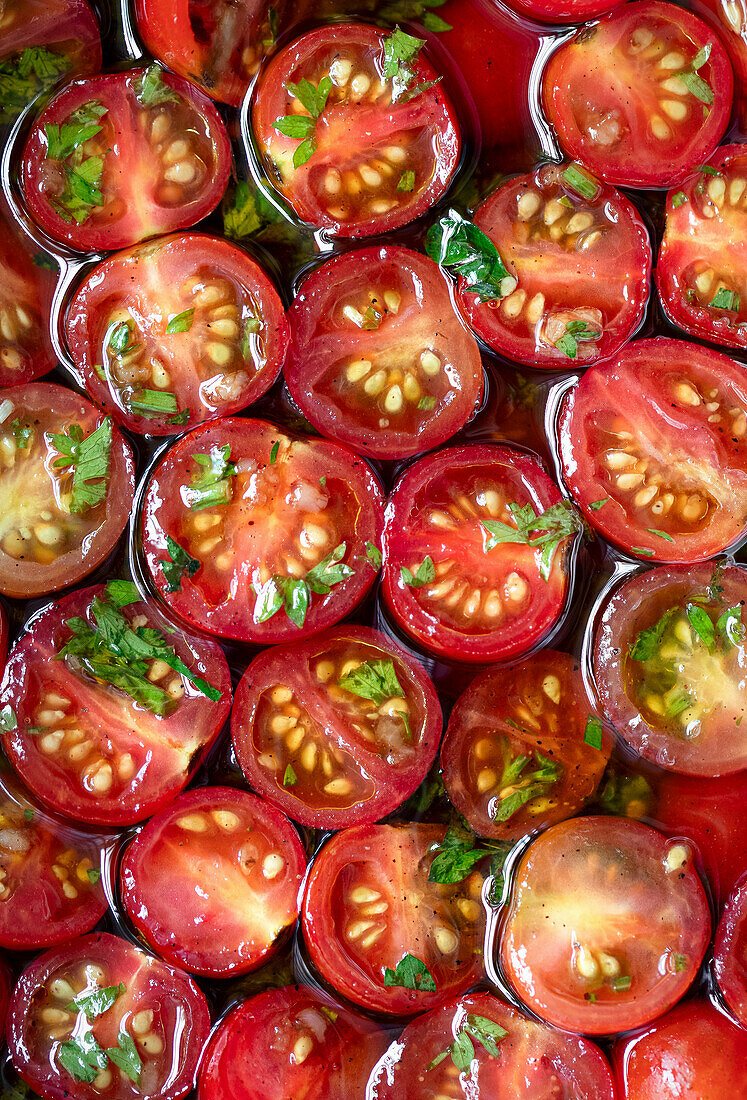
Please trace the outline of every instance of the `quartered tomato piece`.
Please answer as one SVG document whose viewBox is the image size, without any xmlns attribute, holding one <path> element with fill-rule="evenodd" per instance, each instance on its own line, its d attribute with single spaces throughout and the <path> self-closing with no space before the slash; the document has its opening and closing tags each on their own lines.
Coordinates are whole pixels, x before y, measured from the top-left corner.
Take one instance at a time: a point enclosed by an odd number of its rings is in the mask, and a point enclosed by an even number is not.
<svg viewBox="0 0 747 1100">
<path fill-rule="evenodd" d="M 235 412 L 261 397 L 275 381 L 285 357 L 289 330 L 280 298 L 266 274 L 242 249 L 222 239 L 189 232 L 145 244 L 105 260 L 87 274 L 70 305 L 67 318 L 67 337 L 71 352 L 89 393 L 132 431 L 154 435 L 168 434 L 218 415 Z"/>
<path fill-rule="evenodd" d="M 709 905 L 695 869 L 693 848 L 682 840 L 667 840 L 662 834 L 638 822 L 614 817 L 584 817 L 563 822 L 542 833 L 530 846 L 517 868 L 510 908 L 501 934 L 501 961 L 511 986 L 533 1011 L 556 1026 L 589 1034 L 605 1034 L 640 1026 L 664 1012 L 680 999 L 696 975 L 710 937 Z"/>
<path fill-rule="evenodd" d="M 632 203 L 611 188 L 602 185 L 575 166 L 543 165 L 533 173 L 510 180 L 493 193 L 476 209 L 474 223 L 496 246 L 509 274 L 500 287 L 503 297 L 484 301 L 460 279 L 459 301 L 464 315 L 475 332 L 497 351 L 511 359 L 537 367 L 557 369 L 603 361 L 615 354 L 640 325 L 648 295 L 651 264 L 651 249 L 647 230 Z"/>
<path fill-rule="evenodd" d="M 660 338 L 638 341 L 626 348 L 613 364 L 587 371 L 564 401 L 559 422 L 559 447 L 565 482 L 589 523 L 603 536 L 642 560 L 689 562 L 711 558 L 743 536 L 747 517 L 747 382 L 744 368 L 720 353 L 689 343 Z"/>
<path fill-rule="evenodd" d="M 417 462 L 401 479 L 388 504 L 383 595 L 398 624 L 422 646 L 452 659 L 472 662 L 505 660 L 524 653 L 546 637 L 562 613 L 568 590 L 567 553 L 578 524 L 575 516 L 539 463 L 522 453 L 498 446 L 472 446 L 448 449 Z"/>
<path fill-rule="evenodd" d="M 56 366 L 56 359 L 50 342 L 49 329 L 50 308 L 56 285 L 56 275 L 33 262 L 29 251 L 31 244 L 29 237 L 22 237 L 6 212 L 4 206 L 0 204 L 0 267 L 4 274 L 0 286 L 0 386 L 15 385 L 26 382 L 45 374 Z"/>
<path fill-rule="evenodd" d="M 329 829 L 373 822 L 396 809 L 421 783 L 437 751 L 442 727 L 442 711 L 432 684 L 419 664 L 381 633 L 362 626 L 339 627 L 302 643 L 290 643 L 262 653 L 250 664 L 237 689 L 232 715 L 232 737 L 239 764 L 252 787 L 298 821 L 313 827 Z"/>
<path fill-rule="evenodd" d="M 278 948 L 280 935 L 295 924 L 299 910 L 299 891 L 307 863 L 296 830 L 282 813 L 250 793 L 226 787 L 203 787 L 179 796 L 164 812 L 151 819 L 127 849 L 120 870 L 121 896 L 131 921 L 157 954 L 193 972 L 219 978 L 258 968 Z"/>
<path fill-rule="evenodd" d="M 357 452 L 379 458 L 399 458 L 421 453 L 442 443 L 461 428 L 479 405 L 483 391 L 483 373 L 478 346 L 453 311 L 448 282 L 431 260 L 408 249 L 386 246 L 345 253 L 323 264 L 306 280 L 290 311 L 292 334 L 291 352 L 285 375 L 290 393 L 304 415 L 321 433 L 352 446 Z"/>
<path fill-rule="evenodd" d="M 544 71 L 542 91 L 545 110 L 566 153 L 612 184 L 635 187 L 667 187 L 677 183 L 712 154 L 726 128 L 731 113 L 733 80 L 729 59 L 718 35 L 692 13 L 662 0 L 645 0 L 621 6 L 559 46 Z"/>
<path fill-rule="evenodd" d="M 131 514 L 135 484 L 132 449 L 115 428 L 86 400 L 63 386 L 45 383 L 32 383 L 0 391 L 0 591 L 9 596 L 26 597 L 49 593 L 80 580 L 100 564 L 114 548 Z"/>
<path fill-rule="evenodd" d="M 124 248 L 152 236 L 193 225 L 213 210 L 224 192 L 230 169 L 230 147 L 224 125 L 211 101 L 191 83 L 153 66 L 147 69 L 138 69 L 76 81 L 55 96 L 36 121 L 24 148 L 21 177 L 24 196 L 33 217 L 52 238 L 81 251 Z"/>
<path fill-rule="evenodd" d="M 267 66 L 256 91 L 252 117 L 254 134 L 268 177 L 302 220 L 344 236 L 365 236 L 388 231 L 414 220 L 441 197 L 452 179 L 459 160 L 461 141 L 457 118 L 435 70 L 421 52 L 424 42 L 397 29 L 390 34 L 369 25 L 336 23 L 310 31 L 283 49 Z"/>
<path fill-rule="evenodd" d="M 743 1025 L 747 1026 L 747 879 L 745 879 L 729 900 L 725 908 L 717 930 L 714 948 L 713 972 L 719 987 L 730 1010 Z"/>
<path fill-rule="evenodd" d="M 101 933 L 80 938 L 40 955 L 21 975 L 11 1001 L 8 1032 L 14 1066 L 24 1080 L 46 1100 L 132 1100 L 177 1100 L 190 1090 L 211 1025 L 205 996 L 188 976 L 113 935 Z"/>
<path fill-rule="evenodd" d="M 510 0 L 510 8 L 540 22 L 553 24 L 586 22 L 619 5 L 624 0 Z"/>
<path fill-rule="evenodd" d="M 482 972 L 481 947 L 486 915 L 480 902 L 482 880 L 477 871 L 455 886 L 429 882 L 430 853 L 441 843 L 447 829 L 439 825 L 413 824 L 399 827 L 383 825 L 357 826 L 338 833 L 318 853 L 308 878 L 303 907 L 303 930 L 310 956 L 325 979 L 344 996 L 370 1010 L 396 1015 L 425 1011 L 463 992 L 478 980 Z"/>
<path fill-rule="evenodd" d="M 613 743 L 591 708 L 578 662 L 567 654 L 544 649 L 530 659 L 512 666 L 484 671 L 467 687 L 452 711 L 441 752 L 444 785 L 451 801 L 478 834 L 503 839 L 517 839 L 575 814 L 593 794 L 603 774 Z"/>
<path fill-rule="evenodd" d="M 249 419 L 225 419 L 197 429 L 178 440 L 155 470 L 147 487 L 143 521 L 143 539 L 148 568 L 159 592 L 171 610 L 208 632 L 261 644 L 297 640 L 337 623 L 358 604 L 375 579 L 375 570 L 367 559 L 366 544 L 380 545 L 384 509 L 378 482 L 365 462 L 340 445 L 312 439 L 292 438 L 268 422 Z"/>
<path fill-rule="evenodd" d="M 84 822 L 125 825 L 148 817 L 186 785 L 206 748 L 212 743 L 228 715 L 231 700 L 230 675 L 224 655 L 215 643 L 174 630 L 154 605 L 140 602 L 133 584 L 114 580 L 110 584 L 76 591 L 38 614 L 10 653 L 0 693 L 0 704 L 8 707 L 12 716 L 4 721 L 3 745 L 14 767 L 36 795 L 59 812 Z"/>
</svg>

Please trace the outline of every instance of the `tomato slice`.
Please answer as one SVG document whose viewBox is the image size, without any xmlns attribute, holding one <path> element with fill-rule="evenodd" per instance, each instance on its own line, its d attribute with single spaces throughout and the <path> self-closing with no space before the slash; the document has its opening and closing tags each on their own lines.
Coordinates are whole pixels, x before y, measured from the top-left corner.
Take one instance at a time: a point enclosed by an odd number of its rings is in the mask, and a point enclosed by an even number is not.
<svg viewBox="0 0 747 1100">
<path fill-rule="evenodd" d="M 171 610 L 202 629 L 227 637 L 263 644 L 297 640 L 336 623 L 354 609 L 374 582 L 375 572 L 367 557 L 366 544 L 379 545 L 383 523 L 383 502 L 378 483 L 368 466 L 344 447 L 324 441 L 291 437 L 265 420 L 224 419 L 194 430 L 176 443 L 155 470 L 147 487 L 143 520 L 143 543 L 147 564 L 156 587 Z"/>
<path fill-rule="evenodd" d="M 744 536 L 747 507 L 747 384 L 742 366 L 716 352 L 688 343 L 659 338 L 639 341 L 627 347 L 611 365 L 587 371 L 563 402 L 558 429 L 559 447 L 565 483 L 590 524 L 624 551 L 646 561 L 693 562 L 714 556 Z"/>
<path fill-rule="evenodd" d="M 258 968 L 279 948 L 281 934 L 294 926 L 298 917 L 300 888 L 306 866 L 305 854 L 295 829 L 285 816 L 256 796 L 228 787 L 205 787 L 183 794 L 144 827 L 126 851 L 120 870 L 121 896 L 129 918 L 154 951 L 171 962 L 203 976 L 224 977 Z"/>
<path fill-rule="evenodd" d="M 745 879 L 727 902 L 717 930 L 714 947 L 713 971 L 719 987 L 730 1010 L 743 1025 L 747 1026 L 747 879 Z"/>
<path fill-rule="evenodd" d="M 404 474 L 389 501 L 385 536 L 386 556 L 383 583 L 383 597 L 400 627 L 428 650 L 456 660 L 475 662 L 505 660 L 525 653 L 545 637 L 561 616 L 568 590 L 568 575 L 565 561 L 574 528 L 556 487 L 537 462 L 523 453 L 499 446 L 472 446 L 448 449 L 419 461 Z M 541 560 L 548 547 L 530 545 L 528 527 L 510 511 L 510 507 L 534 510 L 535 519 L 555 506 L 556 512 L 541 521 L 559 533 L 546 567 Z"/>
<path fill-rule="evenodd" d="M 137 69 L 73 82 L 56 95 L 35 122 L 24 148 L 21 175 L 23 195 L 34 218 L 52 238 L 80 251 L 125 248 L 143 239 L 196 224 L 216 207 L 225 189 L 230 169 L 230 147 L 225 127 L 213 104 L 196 86 L 153 65 L 148 69 Z"/>
<path fill-rule="evenodd" d="M 232 738 L 239 764 L 252 787 L 296 820 L 312 827 L 330 829 L 376 821 L 398 807 L 422 782 L 436 754 L 442 727 L 442 713 L 436 692 L 421 666 L 380 632 L 363 627 L 339 627 L 302 643 L 291 643 L 260 654 L 247 669 L 237 689 L 232 715 Z"/>
<path fill-rule="evenodd" d="M 37 797 L 66 816 L 85 822 L 126 825 L 148 817 L 184 787 L 227 718 L 231 703 L 230 676 L 223 652 L 213 642 L 174 630 L 155 606 L 138 601 L 121 605 L 115 596 L 127 582 L 118 582 L 76 591 L 38 613 L 10 653 L 0 693 L 0 704 L 9 707 L 11 716 L 4 724 L 3 744 L 13 766 Z"/>
<path fill-rule="evenodd" d="M 323 434 L 351 446 L 357 452 L 377 458 L 400 458 L 418 454 L 442 443 L 458 431 L 473 414 L 483 395 L 483 372 L 478 346 L 454 313 L 447 280 L 430 259 L 404 248 L 385 246 L 346 253 L 323 264 L 304 283 L 290 311 L 293 339 L 285 375 L 290 393 L 304 415 Z"/>
<path fill-rule="evenodd" d="M 458 165 L 462 141 L 455 112 L 443 88 L 436 71 L 418 50 L 397 76 L 385 76 L 386 32 L 369 25 L 337 23 L 308 32 L 279 52 L 262 75 L 256 91 L 252 117 L 254 134 L 268 178 L 302 220 L 342 236 L 366 236 L 386 232 L 413 221 L 445 193 Z M 306 80 L 318 88 L 330 87 L 315 124 L 308 108 L 289 89 Z M 286 117 L 310 119 L 302 150 L 300 136 L 286 137 L 274 124 Z"/>
<path fill-rule="evenodd" d="M 307 883 L 302 915 L 304 936 L 312 961 L 332 987 L 365 1009 L 395 1015 L 425 1011 L 467 990 L 482 974 L 481 947 L 486 914 L 479 900 L 483 881 L 478 873 L 453 886 L 428 881 L 429 854 L 443 839 L 447 829 L 437 825 L 413 824 L 399 827 L 384 825 L 355 826 L 336 834 L 324 845 L 313 863 Z M 407 978 L 413 967 L 424 977 Z"/>
<path fill-rule="evenodd" d="M 23 971 L 12 998 L 8 1026 L 9 1045 L 14 1065 L 21 1077 L 47 1100 L 130 1100 L 134 1096 L 176 1100 L 189 1092 L 210 1027 L 208 1008 L 204 995 L 188 976 L 115 936 L 101 933 L 75 939 L 38 957 Z"/>
<path fill-rule="evenodd" d="M 264 271 L 240 248 L 222 239 L 189 232 L 142 245 L 104 260 L 86 275 L 70 306 L 67 318 L 67 336 L 72 355 L 92 397 L 132 431 L 153 435 L 170 434 L 213 417 L 238 411 L 262 396 L 278 377 L 288 344 L 288 327 L 280 297 Z"/>
<path fill-rule="evenodd" d="M 28 253 L 29 239 L 22 236 L 6 211 L 4 205 L 0 203 L 0 265 L 3 271 L 3 279 L 0 285 L 0 386 L 15 385 L 27 382 L 45 374 L 56 366 L 56 357 L 52 348 L 49 333 L 49 323 L 51 304 L 56 285 L 56 277 L 52 272 L 36 264 Z"/>
<path fill-rule="evenodd" d="M 542 91 L 545 110 L 566 153 L 612 184 L 635 187 L 667 187 L 677 183 L 712 154 L 728 124 L 732 106 L 733 78 L 730 62 L 719 37 L 700 19 L 678 6 L 658 0 L 645 0 L 621 6 L 561 44 L 552 56 L 544 72 Z"/>
<path fill-rule="evenodd" d="M 562 23 L 579 23 L 588 21 L 618 6 L 624 0 L 510 0 L 510 9 L 543 23 L 555 24 Z"/>
<path fill-rule="evenodd" d="M 102 562 L 115 546 L 131 514 L 135 487 L 134 462 L 130 445 L 90 403 L 65 387 L 44 382 L 0 390 L 0 591 L 9 596 L 26 597 L 49 593 L 80 580 Z"/>
<path fill-rule="evenodd" d="M 505 182 L 478 207 L 473 221 L 495 244 L 509 273 L 511 291 L 501 299 L 483 301 L 460 279 L 459 304 L 470 326 L 490 347 L 511 359 L 536 367 L 558 369 L 569 365 L 584 367 L 615 355 L 642 321 L 649 290 L 652 253 L 648 233 L 635 207 L 615 189 L 600 185 L 574 167 L 544 165 L 534 172 Z M 588 197 L 575 189 L 574 171 Z"/>
<path fill-rule="evenodd" d="M 625 818 L 583 817 L 554 825 L 532 843 L 517 868 L 510 908 L 502 931 L 501 960 L 510 984 L 530 1009 L 556 1026 L 597 1036 L 643 1025 L 670 1008 L 684 994 L 697 973 L 711 934 L 708 903 L 696 870 L 692 847 L 683 840 L 669 840 L 653 829 Z"/>
<path fill-rule="evenodd" d="M 612 739 L 592 710 L 578 662 L 567 654 L 544 649 L 531 658 L 516 665 L 486 671 L 476 677 L 460 697 L 452 711 L 441 752 L 444 785 L 451 801 L 479 835 L 502 839 L 518 839 L 577 813 L 596 790 L 611 752 Z"/>
</svg>

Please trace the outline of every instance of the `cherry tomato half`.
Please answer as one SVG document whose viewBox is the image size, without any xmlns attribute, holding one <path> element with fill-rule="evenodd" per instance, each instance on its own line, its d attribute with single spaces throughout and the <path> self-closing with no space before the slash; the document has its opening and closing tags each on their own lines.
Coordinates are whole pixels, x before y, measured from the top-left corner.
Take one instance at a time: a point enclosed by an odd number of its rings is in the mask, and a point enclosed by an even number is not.
<svg viewBox="0 0 747 1100">
<path fill-rule="evenodd" d="M 696 14 L 712 25 L 717 31 L 725 47 L 733 68 L 735 87 L 734 100 L 742 132 L 747 125 L 747 11 L 744 5 L 744 0 L 693 0 L 692 7 Z"/>
<path fill-rule="evenodd" d="M 0 1039 L 4 1040 L 8 1008 L 13 985 L 13 981 L 11 973 L 7 965 L 3 959 L 0 959 Z"/>
<path fill-rule="evenodd" d="M 0 385 L 5 386 L 29 382 L 55 368 L 56 361 L 49 334 L 50 308 L 56 285 L 56 278 L 53 272 L 39 266 L 29 253 L 30 239 L 22 236 L 6 213 L 4 205 L 0 204 L 0 267 L 4 275 L 0 286 Z"/>
<path fill-rule="evenodd" d="M 728 901 L 717 929 L 714 947 L 713 971 L 719 987 L 729 1008 L 741 1023 L 747 1027 L 747 879 L 745 879 Z"/>
</svg>

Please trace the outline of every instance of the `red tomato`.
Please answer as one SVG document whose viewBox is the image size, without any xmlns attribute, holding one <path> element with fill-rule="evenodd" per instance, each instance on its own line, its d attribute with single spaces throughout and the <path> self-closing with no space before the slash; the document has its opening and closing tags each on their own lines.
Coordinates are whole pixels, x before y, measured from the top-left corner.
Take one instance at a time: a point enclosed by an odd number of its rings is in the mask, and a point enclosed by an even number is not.
<svg viewBox="0 0 747 1100">
<path fill-rule="evenodd" d="M 422 667 L 381 633 L 361 626 L 339 627 L 300 644 L 292 643 L 262 652 L 250 665 L 237 688 L 232 715 L 232 738 L 239 764 L 252 787 L 295 819 L 312 827 L 330 829 L 376 821 L 395 809 L 419 786 L 434 759 L 442 729 L 442 714 L 437 695 Z"/>
<path fill-rule="evenodd" d="M 13 1064 L 23 1079 L 47 1100 L 131 1100 L 135 1095 L 150 1100 L 177 1100 L 190 1090 L 211 1025 L 205 997 L 189 977 L 114 935 L 100 933 L 73 940 L 36 958 L 21 975 L 11 1001 L 8 1032 Z"/>
<path fill-rule="evenodd" d="M 178 440 L 155 470 L 146 491 L 143 525 L 144 551 L 154 584 L 171 610 L 202 629 L 220 635 L 261 644 L 300 639 L 336 623 L 354 609 L 376 578 L 366 555 L 366 544 L 379 544 L 383 523 L 383 502 L 378 483 L 368 466 L 344 447 L 324 441 L 290 437 L 267 421 L 227 418 L 201 427 Z"/>
<path fill-rule="evenodd" d="M 67 318 L 67 336 L 72 355 L 91 396 L 133 431 L 153 435 L 170 434 L 216 416 L 236 412 L 261 397 L 277 378 L 287 349 L 288 327 L 281 300 L 265 272 L 241 249 L 225 240 L 188 232 L 142 245 L 109 258 L 90 270 L 71 303 Z"/>
<path fill-rule="evenodd" d="M 210 100 L 193 84 L 154 66 L 76 81 L 55 96 L 36 121 L 24 148 L 21 176 L 23 195 L 34 218 L 52 238 L 81 251 L 123 248 L 153 236 L 193 225 L 212 211 L 224 192 L 230 169 L 230 147 L 224 124 Z"/>
<path fill-rule="evenodd" d="M 733 68 L 735 84 L 735 93 L 734 98 L 742 131 L 747 127 L 747 12 L 741 0 L 693 0 L 692 5 L 694 11 L 717 30 L 725 47 Z"/>
<path fill-rule="evenodd" d="M 128 443 L 90 403 L 65 387 L 46 383 L 32 383 L 0 391 L 0 586 L 0 592 L 17 598 L 47 594 L 81 580 L 107 557 L 123 532 L 132 511 L 135 483 L 133 454 Z"/>
<path fill-rule="evenodd" d="M 309 954 L 323 977 L 340 993 L 369 1010 L 396 1015 L 425 1011 L 467 990 L 482 974 L 482 938 L 486 916 L 480 903 L 481 877 L 476 872 L 457 885 L 442 885 L 428 880 L 429 856 L 444 837 L 446 828 L 438 825 L 412 824 L 398 827 L 383 825 L 356 826 L 336 834 L 322 847 L 311 868 L 303 904 L 303 931 Z"/>
<path fill-rule="evenodd" d="M 594 640 L 594 675 L 602 707 L 615 728 L 638 753 L 662 767 L 684 773 L 711 777 L 736 772 L 747 767 L 747 730 L 740 728 L 747 711 L 747 657 L 741 607 L 747 597 L 747 571 L 735 566 L 704 565 L 675 568 L 662 567 L 632 576 L 617 589 L 603 611 Z"/>
<path fill-rule="evenodd" d="M 197 1094 L 198 1100 L 333 1100 L 347 1100 L 363 1096 L 369 1072 L 386 1045 L 383 1032 L 372 1023 L 330 1004 L 311 988 L 289 987 L 268 990 L 241 1003 L 223 1020 L 214 1034 L 201 1068 Z"/>
<path fill-rule="evenodd" d="M 658 0 L 646 0 L 633 4 L 624 4 L 560 45 L 544 71 L 542 91 L 545 110 L 566 153 L 612 184 L 635 187 L 667 187 L 677 183 L 712 154 L 728 124 L 732 106 L 733 78 L 730 62 L 719 37 L 702 21 L 679 6 Z"/>
<path fill-rule="evenodd" d="M 745 879 L 728 901 L 718 926 L 714 947 L 713 971 L 719 987 L 730 1010 L 743 1025 L 747 1026 L 747 879 Z"/>
<path fill-rule="evenodd" d="M 742 1070 L 747 1062 L 747 1031 L 737 1027 L 707 1001 L 692 1000 L 680 1005 L 642 1033 L 618 1041 L 613 1049 L 613 1061 L 621 1100 L 726 1100 L 747 1100 L 747 1078 Z"/>
<path fill-rule="evenodd" d="M 120 870 L 121 896 L 130 919 L 154 951 L 174 964 L 205 976 L 224 977 L 252 970 L 263 964 L 278 948 L 280 934 L 293 927 L 298 917 L 300 888 L 306 867 L 306 857 L 295 829 L 284 815 L 254 795 L 228 787 L 204 787 L 180 795 L 168 808 L 150 821 L 127 848 Z"/>
<path fill-rule="evenodd" d="M 618 6 L 625 0 L 510 0 L 510 8 L 542 23 L 557 24 L 586 22 Z"/>
<path fill-rule="evenodd" d="M 0 204 L 0 267 L 4 274 L 0 286 L 0 386 L 24 383 L 45 374 L 56 366 L 56 357 L 52 348 L 49 333 L 50 308 L 56 285 L 56 275 L 33 262 L 28 250 L 31 243 L 28 237 L 22 236 L 6 211 L 4 205 Z"/>
<path fill-rule="evenodd" d="M 562 1034 L 521 1014 L 513 1007 L 486 993 L 475 993 L 431 1011 L 410 1023 L 377 1068 L 378 1075 L 369 1085 L 368 1100 L 426 1100 L 454 1095 L 458 1074 L 468 1057 L 469 1100 L 583 1100 L 616 1100 L 610 1067 L 600 1049 L 582 1037 Z"/>
<path fill-rule="evenodd" d="M 216 643 L 173 630 L 155 605 L 138 602 L 117 609 L 109 587 L 97 586 L 71 593 L 36 616 L 10 653 L 0 693 L 0 704 L 9 707 L 13 717 L 4 724 L 3 745 L 14 767 L 37 797 L 68 817 L 91 823 L 127 825 L 150 816 L 183 789 L 228 716 L 231 701 L 230 676 L 225 657 Z M 134 659 L 131 655 L 143 635 L 131 636 L 142 629 L 158 631 L 163 654 Z M 174 670 L 162 657 L 185 666 L 185 671 Z M 105 638 L 110 638 L 115 650 L 106 650 Z M 70 642 L 70 648 L 60 660 L 60 653 Z M 201 687 L 217 699 L 207 697 Z"/>
<path fill-rule="evenodd" d="M 542 550 L 527 544 L 528 535 L 517 531 L 516 541 L 499 541 L 504 527 L 518 527 L 510 506 L 532 507 L 538 517 L 554 506 L 561 506 L 561 522 L 569 522 L 572 517 L 562 509 L 560 492 L 536 461 L 523 453 L 499 446 L 468 446 L 445 450 L 420 460 L 403 475 L 388 504 L 383 595 L 398 624 L 426 649 L 456 660 L 479 662 L 506 660 L 525 653 L 547 635 L 562 613 L 568 591 L 566 560 L 572 526 L 558 540 L 550 567 L 542 573 Z M 498 544 L 490 549 L 493 536 Z"/>
<path fill-rule="evenodd" d="M 632 820 L 613 817 L 585 817 L 562 822 L 539 836 L 524 854 L 516 872 L 510 908 L 502 931 L 501 960 L 510 984 L 530 1009 L 556 1026 L 589 1034 L 605 1034 L 640 1026 L 660 1015 L 680 999 L 696 976 L 710 937 L 709 906 L 694 864 L 692 848 L 683 841 L 669 841 L 655 830 Z"/>
<path fill-rule="evenodd" d="M 587 371 L 565 399 L 559 421 L 559 449 L 566 485 L 588 521 L 598 532 L 630 554 L 647 561 L 690 562 L 710 558 L 743 537 L 747 517 L 747 383 L 744 368 L 722 354 L 685 342 L 661 338 L 638 341 L 625 349 L 613 364 Z"/>
<path fill-rule="evenodd" d="M 252 118 L 254 134 L 268 177 L 302 220 L 342 236 L 368 236 L 389 231 L 418 218 L 445 193 L 460 159 L 461 139 L 455 112 L 441 84 L 429 86 L 439 75 L 419 51 L 397 76 L 385 76 L 385 32 L 369 25 L 337 23 L 308 32 L 279 52 L 266 68 L 256 89 Z M 288 90 L 303 80 L 313 83 L 324 102 L 315 124 L 306 106 Z M 301 136 L 287 137 L 274 126 L 282 117 L 310 118 L 302 150 Z"/>
<path fill-rule="evenodd" d="M 4 1040 L 7 1014 L 11 992 L 13 987 L 13 981 L 11 973 L 5 962 L 0 957 L 0 1040 Z"/>
<path fill-rule="evenodd" d="M 291 395 L 305 416 L 322 434 L 351 446 L 356 452 L 383 459 L 413 456 L 447 441 L 473 414 L 483 395 L 483 371 L 478 346 L 453 311 L 448 281 L 430 259 L 403 247 L 386 246 L 345 253 L 326 262 L 307 279 L 289 312 L 293 338 L 285 376 Z"/>
<path fill-rule="evenodd" d="M 651 266 L 651 248 L 647 230 L 633 205 L 619 193 L 571 169 L 546 164 L 529 174 L 505 182 L 478 207 L 473 221 L 495 244 L 509 273 L 508 291 L 502 299 L 483 301 L 460 279 L 459 300 L 463 314 L 476 333 L 495 350 L 509 358 L 531 366 L 558 370 L 568 366 L 587 366 L 615 355 L 641 323 L 648 295 Z M 591 199 L 583 197 L 567 179 L 569 172 L 576 172 L 593 193 Z"/>
<path fill-rule="evenodd" d="M 544 649 L 531 658 L 516 665 L 484 671 L 466 688 L 452 711 L 441 752 L 444 785 L 451 801 L 478 835 L 515 840 L 575 814 L 593 794 L 603 774 L 613 743 L 592 711 L 578 662 L 566 654 Z"/>
</svg>

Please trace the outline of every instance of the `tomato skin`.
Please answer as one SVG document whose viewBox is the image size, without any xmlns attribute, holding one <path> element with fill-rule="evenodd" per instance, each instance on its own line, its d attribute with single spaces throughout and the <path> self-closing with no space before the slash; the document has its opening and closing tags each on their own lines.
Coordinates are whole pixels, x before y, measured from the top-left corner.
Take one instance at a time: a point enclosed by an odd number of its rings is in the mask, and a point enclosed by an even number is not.
<svg viewBox="0 0 747 1100">
<path fill-rule="evenodd" d="M 742 132 L 747 122 L 747 24 L 741 6 L 730 7 L 722 5 L 722 0 L 693 0 L 692 6 L 695 13 L 716 29 L 719 33 L 731 62 L 734 75 L 735 89 L 734 99 Z"/>
<path fill-rule="evenodd" d="M 4 960 L 0 958 L 0 1040 L 4 1041 L 7 1015 L 10 998 L 13 986 L 13 982 L 11 973 Z"/>
<path fill-rule="evenodd" d="M 509 6 L 516 11 L 542 23 L 553 24 L 572 24 L 586 22 L 618 7 L 625 0 L 510 0 Z"/>
<path fill-rule="evenodd" d="M 14 340 L 0 343 L 0 386 L 21 385 L 54 370 L 57 361 L 51 343 L 49 332 L 50 309 L 57 281 L 54 273 L 35 264 L 29 254 L 30 240 L 18 231 L 4 205 L 0 201 L 0 266 L 3 271 L 3 284 L 0 290 L 0 304 L 15 332 Z M 19 306 L 30 327 L 26 329 L 17 312 Z"/>
<path fill-rule="evenodd" d="M 713 972 L 728 1007 L 740 1023 L 747 1027 L 747 879 L 744 879 L 727 902 L 717 929 L 714 946 Z"/>
</svg>

